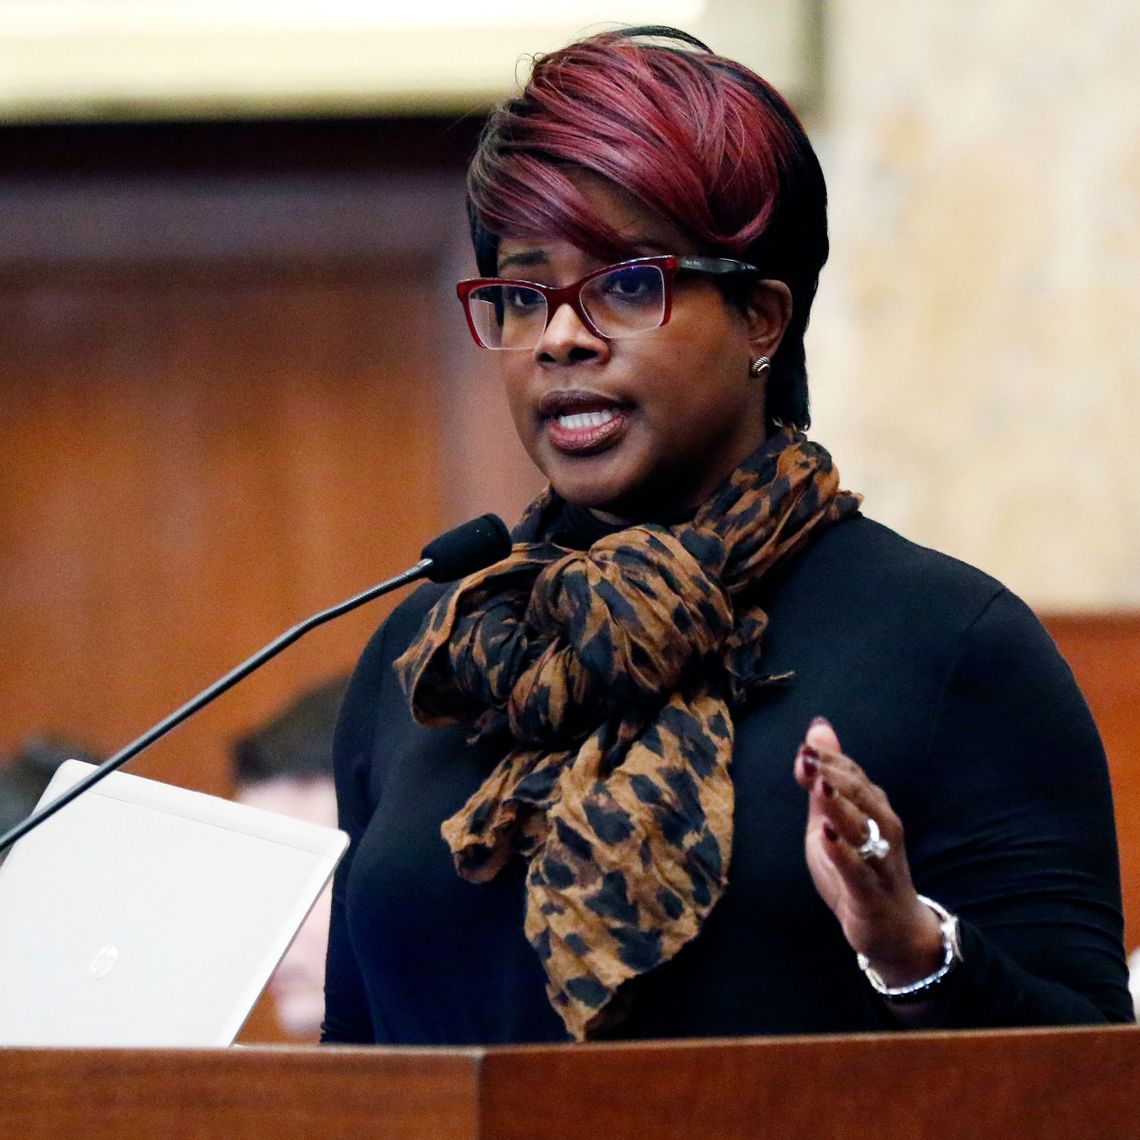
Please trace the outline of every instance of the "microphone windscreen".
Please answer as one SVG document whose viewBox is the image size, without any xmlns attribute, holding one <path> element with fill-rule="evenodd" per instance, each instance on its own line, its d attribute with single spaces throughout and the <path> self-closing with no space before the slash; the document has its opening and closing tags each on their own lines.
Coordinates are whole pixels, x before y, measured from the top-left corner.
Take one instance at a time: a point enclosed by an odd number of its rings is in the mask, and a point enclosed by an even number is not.
<svg viewBox="0 0 1140 1140">
<path fill-rule="evenodd" d="M 504 558 L 510 553 L 511 541 L 507 527 L 497 515 L 486 514 L 462 524 L 440 535 L 422 549 L 421 558 L 431 560 L 431 565 L 424 573 L 432 582 L 449 582 L 465 577 Z"/>
</svg>

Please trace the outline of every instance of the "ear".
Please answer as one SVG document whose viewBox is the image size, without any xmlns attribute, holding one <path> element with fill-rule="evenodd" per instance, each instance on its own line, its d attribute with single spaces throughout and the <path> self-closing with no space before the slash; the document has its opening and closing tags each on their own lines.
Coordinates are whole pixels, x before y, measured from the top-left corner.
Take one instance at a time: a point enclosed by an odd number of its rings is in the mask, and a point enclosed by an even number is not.
<svg viewBox="0 0 1140 1140">
<path fill-rule="evenodd" d="M 778 348 L 789 323 L 792 313 L 792 298 L 790 290 L 784 282 L 772 279 L 764 279 L 755 284 L 744 311 L 750 347 L 754 355 L 772 357 Z"/>
</svg>

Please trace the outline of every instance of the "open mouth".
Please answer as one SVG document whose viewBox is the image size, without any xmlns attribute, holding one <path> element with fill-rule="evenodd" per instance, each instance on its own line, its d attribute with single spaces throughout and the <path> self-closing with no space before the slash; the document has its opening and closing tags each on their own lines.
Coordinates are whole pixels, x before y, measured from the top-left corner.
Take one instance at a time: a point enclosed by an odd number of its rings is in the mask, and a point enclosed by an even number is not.
<svg viewBox="0 0 1140 1140">
<path fill-rule="evenodd" d="M 568 454 L 582 455 L 595 453 L 614 445 L 624 432 L 631 416 L 631 408 L 615 403 L 609 398 L 588 392 L 569 391 L 549 394 L 540 402 L 539 413 L 543 420 L 550 443 L 558 450 Z"/>
</svg>

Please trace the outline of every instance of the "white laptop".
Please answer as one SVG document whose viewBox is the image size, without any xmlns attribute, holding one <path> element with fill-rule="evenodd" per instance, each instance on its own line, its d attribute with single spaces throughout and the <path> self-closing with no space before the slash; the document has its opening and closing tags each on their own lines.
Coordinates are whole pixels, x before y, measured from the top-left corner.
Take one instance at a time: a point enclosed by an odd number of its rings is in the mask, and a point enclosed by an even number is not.
<svg viewBox="0 0 1140 1140">
<path fill-rule="evenodd" d="M 223 1046 L 231 1043 L 348 845 L 343 832 L 116 771 L 15 844 L 0 867 L 0 1046 Z M 72 759 L 60 767 L 41 801 L 42 805 L 92 771 L 90 765 Z"/>
</svg>

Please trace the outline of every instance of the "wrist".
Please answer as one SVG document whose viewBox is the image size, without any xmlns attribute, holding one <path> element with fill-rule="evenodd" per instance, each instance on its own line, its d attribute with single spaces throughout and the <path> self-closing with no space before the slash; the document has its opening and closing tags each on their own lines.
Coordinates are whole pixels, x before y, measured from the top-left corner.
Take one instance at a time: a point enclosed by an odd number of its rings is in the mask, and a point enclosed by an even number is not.
<svg viewBox="0 0 1140 1140">
<path fill-rule="evenodd" d="M 918 900 L 931 917 L 936 943 L 929 945 L 924 932 L 917 940 L 915 956 L 905 961 L 897 960 L 875 966 L 864 954 L 857 954 L 858 965 L 876 992 L 890 1001 L 909 1001 L 925 999 L 962 961 L 957 918 L 931 899 L 918 895 Z M 924 931 L 931 929 L 929 922 L 923 924 Z"/>
<path fill-rule="evenodd" d="M 915 895 L 915 917 L 909 938 L 896 940 L 883 947 L 881 951 L 864 954 L 861 958 L 888 987 L 905 986 L 930 975 L 938 969 L 945 957 L 940 916 Z"/>
</svg>

